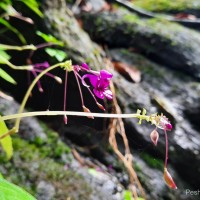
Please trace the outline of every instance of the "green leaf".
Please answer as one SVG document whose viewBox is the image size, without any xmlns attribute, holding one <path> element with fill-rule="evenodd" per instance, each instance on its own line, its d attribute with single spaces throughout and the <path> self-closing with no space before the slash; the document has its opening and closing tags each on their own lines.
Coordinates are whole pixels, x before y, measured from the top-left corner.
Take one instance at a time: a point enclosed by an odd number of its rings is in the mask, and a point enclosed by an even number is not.
<svg viewBox="0 0 200 200">
<path fill-rule="evenodd" d="M 0 69 L 0 77 L 9 82 L 9 83 L 16 84 L 17 84 L 15 80 L 6 72 L 1 68 Z"/>
<path fill-rule="evenodd" d="M 9 182 L 4 179 L 0 179 L 0 199 L 3 200 L 36 200 L 33 196 L 28 193 L 23 189 L 18 186 L 13 184 Z"/>
<path fill-rule="evenodd" d="M 19 0 L 22 2 L 33 11 L 38 15 L 38 16 L 43 17 L 43 15 L 39 8 L 39 5 L 36 0 Z"/>
<path fill-rule="evenodd" d="M 124 200 L 133 200 L 131 191 L 127 190 L 125 190 L 124 193 Z"/>
<path fill-rule="evenodd" d="M 2 18 L 0 18 L 0 24 L 4 25 L 4 26 L 16 34 L 20 40 L 23 44 L 26 44 L 26 40 L 22 34 L 13 26 L 8 22 Z"/>
<path fill-rule="evenodd" d="M 0 3 L 0 9 L 1 7 L 4 11 L 8 12 L 7 11 L 8 6 L 11 6 L 11 1 L 9 0 L 2 0 Z"/>
<path fill-rule="evenodd" d="M 4 151 L 6 152 L 7 158 L 8 159 L 10 159 L 12 157 L 13 153 L 12 139 L 11 138 L 9 134 L 8 136 L 0 140 L 0 142 Z M 0 121 L 0 136 L 1 136 L 8 132 L 8 129 L 4 121 Z M 1 190 L 0 188 L 0 195 L 2 191 Z M 1 120 L 1 115 L 0 118 Z"/>
<path fill-rule="evenodd" d="M 5 62 L 11 59 L 9 58 L 11 58 L 9 54 L 5 53 L 7 52 L 0 49 L 0 64 L 5 64 L 8 62 Z"/>
<path fill-rule="evenodd" d="M 93 168 L 89 168 L 88 171 L 91 175 L 96 176 L 98 172 L 97 171 L 97 170 Z"/>
<path fill-rule="evenodd" d="M 56 44 L 60 46 L 64 46 L 63 42 L 58 40 L 58 39 L 53 36 L 52 35 L 43 33 L 39 31 L 36 31 L 36 34 L 41 37 L 47 42 L 50 42 Z"/>
<path fill-rule="evenodd" d="M 4 178 L 2 174 L 0 172 L 0 179 L 3 179 Z"/>
<path fill-rule="evenodd" d="M 52 57 L 54 57 L 60 62 L 62 62 L 67 56 L 67 55 L 64 51 L 56 49 L 50 48 L 45 48 L 45 52 Z"/>
</svg>

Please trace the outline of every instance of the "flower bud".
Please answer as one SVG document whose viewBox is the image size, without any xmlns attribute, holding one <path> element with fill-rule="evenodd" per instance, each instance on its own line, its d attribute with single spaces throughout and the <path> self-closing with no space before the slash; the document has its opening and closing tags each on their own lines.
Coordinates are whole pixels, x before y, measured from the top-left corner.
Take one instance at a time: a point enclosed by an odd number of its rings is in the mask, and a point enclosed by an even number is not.
<svg viewBox="0 0 200 200">
<path fill-rule="evenodd" d="M 172 127 L 171 123 L 167 123 L 165 126 L 165 127 L 167 131 L 171 131 L 173 127 Z"/>
<path fill-rule="evenodd" d="M 60 84 L 62 84 L 62 79 L 60 77 L 56 76 L 54 76 L 54 79 Z"/>
<path fill-rule="evenodd" d="M 87 107 L 83 106 L 82 107 L 84 111 L 84 112 L 91 113 L 91 112 Z M 94 117 L 92 116 L 88 116 L 88 118 L 94 119 Z"/>
<path fill-rule="evenodd" d="M 173 189 L 177 189 L 177 187 L 170 174 L 167 169 L 168 168 L 164 168 L 164 179 L 166 183 L 169 187 Z"/>
<path fill-rule="evenodd" d="M 69 123 L 68 122 L 68 119 L 66 115 L 64 115 L 63 119 L 65 124 Z"/>
<path fill-rule="evenodd" d="M 105 111 L 105 109 L 100 103 L 96 102 L 97 106 L 102 110 Z"/>
<path fill-rule="evenodd" d="M 159 140 L 159 135 L 156 129 L 155 129 L 151 132 L 150 137 L 155 146 L 157 146 L 158 138 Z"/>
</svg>

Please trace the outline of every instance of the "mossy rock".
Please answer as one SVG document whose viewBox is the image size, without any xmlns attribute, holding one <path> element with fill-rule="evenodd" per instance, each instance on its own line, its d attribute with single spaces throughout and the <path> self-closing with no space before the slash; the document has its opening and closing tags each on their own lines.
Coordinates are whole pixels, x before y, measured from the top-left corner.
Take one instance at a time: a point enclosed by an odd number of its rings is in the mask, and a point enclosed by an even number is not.
<svg viewBox="0 0 200 200">
<path fill-rule="evenodd" d="M 150 11 L 159 12 L 179 11 L 182 11 L 190 9 L 200 9 L 200 2 L 197 0 L 175 0 L 177 1 L 171 0 L 136 0 L 132 3 L 137 6 L 145 9 Z"/>
<path fill-rule="evenodd" d="M 68 197 L 71 199 L 87 199 L 91 192 L 91 189 L 81 176 L 71 169 L 65 170 L 65 163 L 62 158 L 65 153 L 66 157 L 70 152 L 70 148 L 61 141 L 56 133 L 50 130 L 46 131 L 48 138 L 46 142 L 39 141 L 29 142 L 22 139 L 17 136 L 13 136 L 13 141 L 14 153 L 13 157 L 10 161 L 6 161 L 3 154 L 1 154 L 0 163 L 1 161 L 0 170 L 4 177 L 9 181 L 14 183 L 23 188 L 34 196 L 39 198 L 38 196 L 38 192 L 41 193 L 38 188 L 41 183 L 48 185 L 50 185 L 53 191 L 53 195 L 50 199 L 67 199 Z M 69 163 L 71 158 L 69 154 Z"/>
<path fill-rule="evenodd" d="M 142 19 L 126 10 L 118 10 L 115 12 L 109 13 L 105 12 L 90 14 L 86 13 L 82 14 L 83 24 L 84 29 L 88 31 L 92 38 L 98 42 L 102 43 L 106 43 L 110 47 L 115 47 L 133 48 L 135 49 L 156 61 L 169 67 L 177 70 L 192 75 L 193 77 L 200 78 L 200 68 L 199 70 L 200 60 L 199 56 L 200 52 L 199 48 L 200 42 L 200 37 L 199 33 L 190 29 L 184 27 L 178 24 L 167 21 L 160 18 L 150 19 Z"/>
</svg>

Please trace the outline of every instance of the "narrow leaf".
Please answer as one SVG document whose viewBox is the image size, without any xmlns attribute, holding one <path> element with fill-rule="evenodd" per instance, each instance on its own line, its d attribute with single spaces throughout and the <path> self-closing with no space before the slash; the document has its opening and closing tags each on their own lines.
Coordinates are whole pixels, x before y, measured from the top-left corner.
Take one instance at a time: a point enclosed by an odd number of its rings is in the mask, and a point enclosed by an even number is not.
<svg viewBox="0 0 200 200">
<path fill-rule="evenodd" d="M 7 64 L 6 59 L 7 61 L 11 58 L 9 54 L 6 53 L 6 51 L 0 49 L 0 64 L 6 64 L 6 62 Z"/>
<path fill-rule="evenodd" d="M 13 184 L 9 182 L 4 179 L 1 178 L 0 181 L 0 191 L 1 191 L 0 195 L 0 199 L 3 200 L 37 200 L 34 197 L 18 186 Z"/>
<path fill-rule="evenodd" d="M 67 56 L 65 52 L 61 50 L 56 50 L 57 52 L 56 56 L 55 54 L 56 59 L 60 62 L 62 62 Z"/>
<path fill-rule="evenodd" d="M 9 82 L 9 83 L 16 84 L 17 84 L 15 80 L 6 72 L 1 68 L 0 69 L 0 77 Z"/>
<path fill-rule="evenodd" d="M 11 138 L 9 134 L 8 136 L 0 140 L 0 142 L 4 151 L 5 151 L 8 159 L 10 159 L 12 157 L 13 153 L 12 139 Z M 4 121 L 0 121 L 0 136 L 3 135 L 8 132 L 8 129 Z M 0 118 L 1 120 L 1 115 Z M 0 190 L 2 193 L 1 189 Z"/>
<path fill-rule="evenodd" d="M 45 52 L 52 57 L 54 57 L 60 62 L 62 62 L 67 56 L 67 55 L 64 51 L 56 49 L 50 48 L 45 48 Z"/>
<path fill-rule="evenodd" d="M 49 42 L 62 46 L 64 46 L 63 42 L 58 40 L 58 39 L 53 36 L 52 35 L 43 33 L 39 31 L 36 31 L 36 34 L 42 38 L 47 42 Z"/>
<path fill-rule="evenodd" d="M 43 17 L 43 15 L 39 8 L 39 5 L 36 0 L 21 0 L 21 2 L 22 2 L 34 12 L 40 17 Z"/>
<path fill-rule="evenodd" d="M 17 35 L 20 40 L 23 44 L 26 44 L 26 40 L 22 34 L 13 26 L 8 22 L 2 18 L 0 18 L 0 24 L 4 25 L 4 26 L 10 30 Z"/>
</svg>

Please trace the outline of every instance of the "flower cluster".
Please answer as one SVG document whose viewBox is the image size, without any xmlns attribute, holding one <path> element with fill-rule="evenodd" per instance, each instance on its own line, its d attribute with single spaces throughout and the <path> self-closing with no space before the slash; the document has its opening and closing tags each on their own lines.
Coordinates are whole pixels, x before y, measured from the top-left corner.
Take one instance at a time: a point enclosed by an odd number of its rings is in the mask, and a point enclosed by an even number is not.
<svg viewBox="0 0 200 200">
<path fill-rule="evenodd" d="M 150 137 L 154 145 L 156 146 L 159 138 L 159 133 L 157 132 L 157 128 L 162 129 L 164 131 L 166 143 L 166 153 L 165 157 L 164 172 L 164 179 L 166 183 L 169 187 L 173 189 L 177 189 L 177 187 L 170 174 L 167 169 L 168 157 L 168 138 L 167 131 L 171 131 L 173 127 L 172 126 L 168 119 L 164 116 L 163 115 L 159 116 L 155 116 L 153 120 L 152 121 L 156 126 L 156 128 L 151 132 Z"/>
<path fill-rule="evenodd" d="M 78 86 L 79 89 L 82 106 L 84 112 L 90 112 L 90 110 L 85 106 L 82 91 L 80 84 L 80 82 L 87 88 L 89 92 L 92 96 L 97 106 L 104 111 L 106 111 L 105 110 L 104 106 L 99 103 L 97 99 L 98 98 L 103 100 L 103 99 L 107 98 L 108 100 L 112 100 L 112 92 L 108 88 L 113 75 L 107 71 L 105 70 L 101 70 L 100 72 L 92 70 L 89 67 L 86 63 L 82 63 L 81 65 L 74 65 L 72 66 L 72 70 L 75 76 Z M 65 84 L 64 93 L 64 112 L 66 109 L 66 97 L 67 85 L 67 81 L 68 71 L 66 70 Z M 86 83 L 86 79 L 88 79 L 92 87 L 90 90 L 90 86 Z M 64 122 L 67 123 L 67 118 L 68 117 L 64 116 Z M 86 73 L 82 76 L 80 74 L 82 73 Z M 89 118 L 94 118 L 92 117 L 91 117 Z"/>
</svg>

